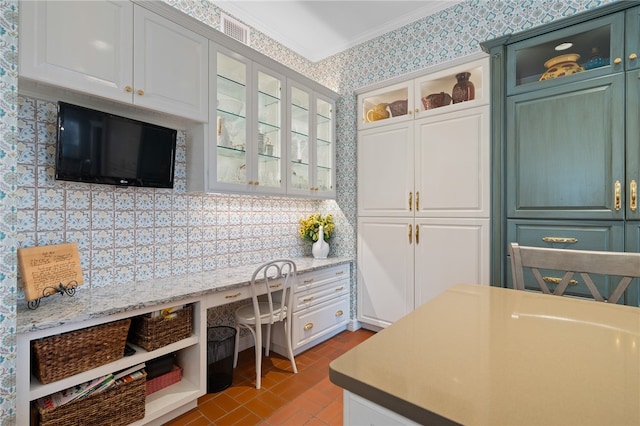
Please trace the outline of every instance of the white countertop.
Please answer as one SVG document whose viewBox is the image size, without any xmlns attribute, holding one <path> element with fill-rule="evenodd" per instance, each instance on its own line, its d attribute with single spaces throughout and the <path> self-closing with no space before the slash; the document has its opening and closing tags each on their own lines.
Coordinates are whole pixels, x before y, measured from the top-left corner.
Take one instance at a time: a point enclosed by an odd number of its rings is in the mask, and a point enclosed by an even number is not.
<svg viewBox="0 0 640 426">
<path fill-rule="evenodd" d="M 203 272 L 141 282 L 134 282 L 128 285 L 123 284 L 94 288 L 79 286 L 74 296 L 60 295 L 56 294 L 41 300 L 40 306 L 34 310 L 28 309 L 25 302 L 18 303 L 17 312 L 17 333 L 24 333 L 111 315 L 118 313 L 169 303 L 249 285 L 251 276 L 259 264 L 255 264 L 207 272 Z M 298 274 L 322 268 L 351 262 L 351 258 L 337 257 L 330 257 L 326 259 L 315 259 L 311 257 L 292 258 L 296 263 Z"/>
<path fill-rule="evenodd" d="M 445 292 L 330 363 L 330 379 L 336 384 L 375 403 L 422 424 L 507 425 L 640 425 L 640 308 L 487 286 L 459 285 Z"/>
</svg>

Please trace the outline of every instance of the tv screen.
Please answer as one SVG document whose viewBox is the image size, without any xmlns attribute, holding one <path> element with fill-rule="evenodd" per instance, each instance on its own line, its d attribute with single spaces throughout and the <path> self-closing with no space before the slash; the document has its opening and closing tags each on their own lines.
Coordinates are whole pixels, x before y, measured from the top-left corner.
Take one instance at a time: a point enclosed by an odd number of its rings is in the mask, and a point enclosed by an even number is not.
<svg viewBox="0 0 640 426">
<path fill-rule="evenodd" d="M 166 188 L 173 188 L 176 141 L 176 130 L 66 103 L 59 101 L 55 177 L 60 180 L 119 185 Z"/>
</svg>

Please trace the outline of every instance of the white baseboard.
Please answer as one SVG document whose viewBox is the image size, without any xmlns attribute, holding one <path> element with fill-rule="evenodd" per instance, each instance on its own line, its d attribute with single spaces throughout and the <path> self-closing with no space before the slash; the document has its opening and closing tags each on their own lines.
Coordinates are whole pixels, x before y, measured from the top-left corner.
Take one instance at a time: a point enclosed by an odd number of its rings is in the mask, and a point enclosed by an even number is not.
<svg viewBox="0 0 640 426">
<path fill-rule="evenodd" d="M 352 331 L 356 331 L 362 327 L 361 323 L 355 319 L 351 319 L 347 325 L 347 330 Z"/>
</svg>

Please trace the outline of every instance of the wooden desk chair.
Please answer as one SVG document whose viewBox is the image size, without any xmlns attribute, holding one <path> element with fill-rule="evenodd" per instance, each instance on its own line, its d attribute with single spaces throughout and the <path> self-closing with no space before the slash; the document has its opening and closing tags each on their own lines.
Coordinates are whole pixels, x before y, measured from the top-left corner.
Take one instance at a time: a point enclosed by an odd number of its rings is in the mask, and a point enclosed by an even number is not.
<svg viewBox="0 0 640 426">
<path fill-rule="evenodd" d="M 583 279 L 586 286 L 595 300 L 603 302 L 617 303 L 633 279 L 640 276 L 640 253 L 575 250 L 545 248 L 521 246 L 516 243 L 510 243 L 510 250 L 514 289 L 525 290 L 525 269 L 529 268 L 542 292 L 548 294 L 563 295 L 569 286 L 578 283 L 573 277 L 577 274 Z M 610 292 L 610 296 L 607 300 L 601 295 L 589 274 L 608 276 L 611 281 L 613 291 Z M 558 282 L 556 278 L 548 277 L 543 277 L 540 270 L 547 270 L 562 271 L 562 277 Z M 547 282 L 558 284 L 554 291 L 550 292 Z M 616 277 L 620 277 L 618 283 L 614 285 Z"/>
<path fill-rule="evenodd" d="M 293 298 L 293 286 L 296 280 L 296 264 L 291 260 L 281 259 L 268 262 L 255 269 L 251 279 L 251 303 L 241 306 L 235 311 L 236 333 L 234 360 L 234 369 L 237 365 L 240 329 L 245 328 L 251 332 L 254 338 L 255 346 L 256 380 L 256 389 L 260 389 L 261 385 L 262 339 L 262 326 L 266 325 L 265 356 L 269 355 L 271 339 L 271 325 L 277 322 L 283 322 L 288 355 L 294 373 L 298 373 L 292 349 L 291 326 L 292 315 L 290 315 Z M 258 286 L 266 286 L 266 294 L 259 296 Z"/>
</svg>

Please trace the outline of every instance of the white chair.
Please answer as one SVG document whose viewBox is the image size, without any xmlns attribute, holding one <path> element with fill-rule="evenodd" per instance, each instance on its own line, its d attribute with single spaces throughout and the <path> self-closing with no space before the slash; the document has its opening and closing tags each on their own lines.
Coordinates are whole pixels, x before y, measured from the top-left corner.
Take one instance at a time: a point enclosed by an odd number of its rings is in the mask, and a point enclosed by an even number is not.
<svg viewBox="0 0 640 426">
<path fill-rule="evenodd" d="M 240 307 L 235 311 L 236 333 L 234 360 L 234 369 L 237 365 L 240 328 L 246 328 L 251 332 L 255 340 L 256 390 L 261 388 L 262 343 L 262 326 L 266 325 L 265 355 L 268 356 L 271 340 L 271 325 L 277 322 L 283 322 L 285 338 L 287 346 L 288 356 L 294 373 L 298 373 L 292 349 L 291 328 L 291 309 L 293 298 L 293 287 L 296 281 L 296 264 L 292 261 L 285 258 L 268 262 L 257 268 L 251 277 L 251 294 L 252 302 Z"/>
<path fill-rule="evenodd" d="M 540 290 L 546 294 L 563 295 L 569 286 L 580 284 L 576 278 L 581 277 L 585 285 L 595 300 L 603 302 L 617 303 L 633 279 L 640 276 L 640 253 L 578 250 L 545 248 L 522 246 L 516 243 L 510 243 L 510 252 L 514 289 L 525 290 L 525 270 L 530 269 Z M 607 276 L 610 281 L 610 295 L 607 300 L 601 295 L 589 274 Z M 561 277 L 555 277 L 543 276 L 540 270 L 551 271 L 561 271 Z M 557 284 L 556 289 L 552 293 L 546 283 Z"/>
</svg>

